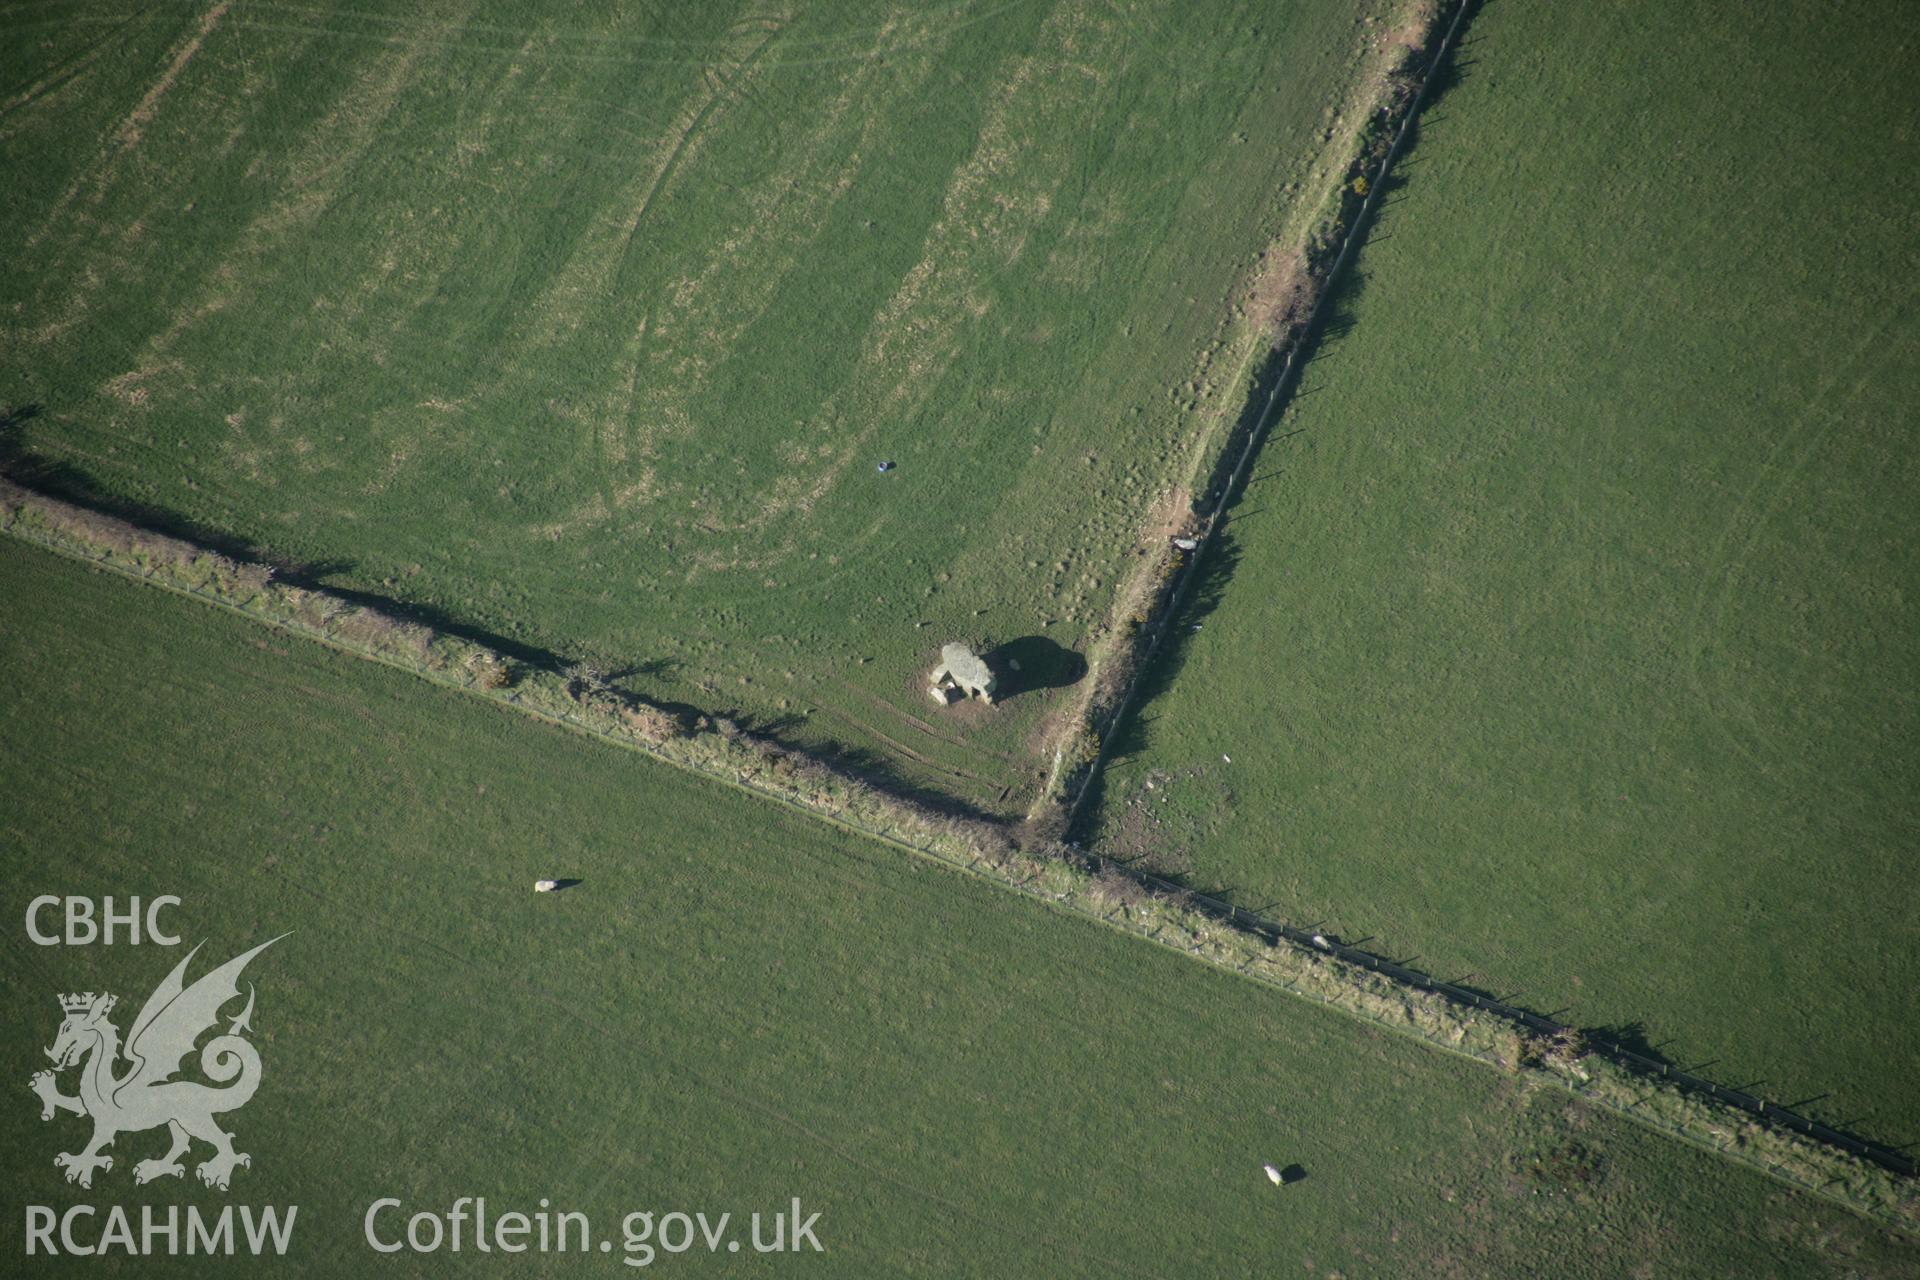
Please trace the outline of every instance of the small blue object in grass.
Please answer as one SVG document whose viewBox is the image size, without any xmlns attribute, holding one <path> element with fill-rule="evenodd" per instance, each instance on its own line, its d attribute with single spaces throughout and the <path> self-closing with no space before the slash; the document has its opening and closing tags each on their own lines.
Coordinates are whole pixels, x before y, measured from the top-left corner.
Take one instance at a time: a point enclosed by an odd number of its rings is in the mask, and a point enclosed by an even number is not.
<svg viewBox="0 0 1920 1280">
<path fill-rule="evenodd" d="M 877 464 L 876 470 L 881 473 L 885 473 L 889 472 L 895 468 L 895 462 L 888 460 Z"/>
</svg>

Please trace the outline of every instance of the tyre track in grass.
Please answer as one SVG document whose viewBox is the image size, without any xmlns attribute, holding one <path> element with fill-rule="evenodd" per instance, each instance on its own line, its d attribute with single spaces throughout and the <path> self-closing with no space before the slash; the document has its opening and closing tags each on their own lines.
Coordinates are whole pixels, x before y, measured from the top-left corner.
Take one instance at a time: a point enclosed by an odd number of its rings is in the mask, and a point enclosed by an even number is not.
<svg viewBox="0 0 1920 1280">
<path fill-rule="evenodd" d="M 1842 365 L 1831 370 L 1816 386 L 1804 410 L 1790 422 L 1769 451 L 1761 473 L 1730 516 L 1716 541 L 1690 623 L 1688 677 L 1696 696 L 1709 712 L 1708 720 L 1728 746 L 1755 768 L 1765 767 L 1752 745 L 1747 713 L 1718 703 L 1707 675 L 1708 655 L 1728 632 L 1727 620 L 1739 591 L 1739 579 L 1764 532 L 1803 482 L 1816 454 L 1841 422 L 1844 409 L 1900 347 L 1885 341 L 1889 332 L 1905 329 L 1911 306 L 1895 312 L 1871 331 Z"/>
<path fill-rule="evenodd" d="M 1331 955 L 1417 990 L 1430 992 L 1503 1018 L 1535 1033 L 1574 1029 L 1457 984 L 1444 983 L 1418 971 L 1283 922 L 1274 922 L 1168 882 L 1130 872 L 1134 879 L 1156 883 L 1246 931 Z M 1846 1151 L 1895 1172 L 1912 1176 L 1916 1162 L 1899 1152 L 1822 1125 L 1785 1108 L 1640 1055 L 1618 1043 L 1588 1037 L 1598 1051 L 1622 1065 Z M 765 790 L 749 780 L 686 764 L 630 742 L 618 742 L 589 725 L 516 704 L 519 712 L 644 753 L 860 835 L 1037 898 L 1063 910 L 1138 936 L 1148 936 L 1074 902 L 1057 899 L 1028 880 L 1013 881 L 919 844 L 865 828 L 860 823 Z M 1458 8 L 1327 275 L 1326 282 L 1301 333 L 1311 336 L 1337 280 L 1370 227 L 1380 192 L 1473 3 L 1469 0 Z M 1202 553 L 1190 559 L 1162 617 L 1169 620 L 1176 614 L 1232 497 L 1265 439 L 1278 407 L 1294 384 L 1304 339 L 1288 351 L 1266 402 L 1232 468 L 1204 528 Z M 1655 1127 L 1853 1209 L 1858 1205 L 1725 1146 L 1717 1147 L 1697 1136 L 1598 1098 L 1588 1101 Z M 1388 1030 L 1456 1054 L 1460 1052 L 1412 1030 L 1347 1010 Z M 247 615 L 229 602 L 148 578 L 148 583 Z M 1142 682 L 1137 673 L 1108 724 L 1118 724 L 1128 712 Z M 1106 744 L 1073 803 L 1076 814 L 1105 762 Z M 404 670 L 409 668 L 329 638 L 318 642 Z M 14 529 L 14 535 L 85 563 L 89 558 Z M 1167 632 L 1163 624 L 1143 656 L 1142 669 L 1151 662 Z M 1191 949 L 1157 933 L 1147 939 L 1187 954 Z M 1270 987 L 1273 980 L 1241 971 L 1243 975 Z"/>
<path fill-rule="evenodd" d="M 52 232 L 84 189 L 92 187 L 96 204 L 118 171 L 121 161 L 136 149 L 146 125 L 150 123 L 160 103 L 231 7 L 234 0 L 221 0 L 203 15 L 191 34 L 175 47 L 175 55 L 128 115 L 123 118 L 109 140 L 103 144 L 99 163 L 71 184 L 26 245 L 34 249 Z"/>
</svg>

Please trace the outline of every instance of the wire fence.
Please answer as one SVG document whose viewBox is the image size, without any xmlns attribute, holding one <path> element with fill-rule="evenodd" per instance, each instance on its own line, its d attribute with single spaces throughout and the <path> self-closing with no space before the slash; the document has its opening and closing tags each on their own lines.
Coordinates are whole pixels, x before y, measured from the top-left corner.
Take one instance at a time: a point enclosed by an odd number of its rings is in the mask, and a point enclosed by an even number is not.
<svg viewBox="0 0 1920 1280">
<path fill-rule="evenodd" d="M 150 571 L 38 535 L 15 524 L 4 533 L 51 552 L 230 611 L 248 619 L 429 680 L 453 691 L 508 705 L 523 714 L 628 749 L 930 861 L 1183 953 L 1204 954 L 1165 934 L 1163 924 L 1144 929 L 1075 898 L 1061 896 L 1038 884 L 1039 872 L 1017 877 L 979 853 L 966 857 L 871 826 L 848 814 L 832 812 L 754 783 L 750 778 L 655 750 L 643 742 L 567 714 L 525 704 L 515 693 L 476 689 L 299 624 L 291 625 Z M 1248 933 L 1332 956 L 1401 984 L 1493 1014 L 1531 1033 L 1553 1034 L 1572 1027 L 1301 927 L 1266 917 L 1099 855 L 1083 853 L 1080 859 L 1093 869 L 1112 869 Z M 1902 1175 L 1913 1176 L 1916 1162 L 1897 1150 L 1857 1138 L 1742 1091 L 1727 1088 L 1603 1038 L 1583 1036 L 1593 1049 L 1627 1068 L 1780 1125 Z M 1589 1101 L 1853 1209 L 1862 1207 L 1776 1163 L 1754 1159 L 1729 1141 L 1717 1144 L 1646 1112 L 1588 1096 Z M 1237 970 L 1255 981 L 1328 1004 L 1383 1029 L 1453 1053 L 1484 1060 L 1367 1012 L 1242 966 Z"/>
<path fill-rule="evenodd" d="M 1110 860 L 1090 855 L 1090 861 L 1115 869 L 1165 893 L 1201 904 L 1209 913 L 1231 921 L 1237 927 L 1334 956 L 1415 989 L 1430 992 L 1495 1015 L 1531 1033 L 1545 1035 L 1574 1031 L 1596 1052 L 1641 1075 L 1657 1079 L 1847 1151 L 1907 1177 L 1920 1171 L 1920 1164 L 1897 1149 L 1860 1139 L 1745 1091 L 1729 1088 L 1600 1036 L 1450 982 L 1307 929 L 1272 920 L 1146 872 L 1135 871 Z"/>
<path fill-rule="evenodd" d="M 1270 386 L 1269 393 L 1225 479 L 1216 486 L 1214 504 L 1204 517 L 1198 539 L 1200 546 L 1186 559 L 1155 625 L 1138 655 L 1127 689 L 1106 720 L 1097 752 L 1067 810 L 1066 823 L 1071 831 L 1106 762 L 1115 731 L 1130 711 L 1166 636 L 1171 632 L 1250 465 L 1269 433 L 1274 415 L 1295 379 L 1298 365 L 1348 263 L 1366 233 L 1393 166 L 1415 124 L 1434 82 L 1445 66 L 1459 30 L 1475 0 L 1460 0 L 1380 163 L 1367 178 L 1368 187 L 1295 341 L 1288 346 Z"/>
<path fill-rule="evenodd" d="M 1576 1031 L 1592 1050 L 1631 1070 L 1833 1146 L 1895 1173 L 1914 1176 L 1916 1160 L 1893 1148 L 1860 1139 L 1744 1091 L 1728 1088 L 1612 1041 L 1285 922 L 1271 920 L 1219 899 L 1093 853 L 1081 858 L 1095 868 L 1113 869 L 1250 933 L 1332 956 L 1411 988 L 1490 1013 L 1536 1035 Z M 248 611 L 233 601 L 15 527 L 6 533 L 52 552 L 184 595 L 465 693 L 508 704 L 524 714 L 618 745 L 952 868 L 1178 950 L 1185 947 L 1116 921 L 1112 913 L 1094 910 L 988 867 L 984 857 L 965 859 L 756 784 L 749 778 L 656 750 L 649 745 L 566 714 L 526 704 L 512 692 L 490 694 L 325 633 Z M 1161 642 L 1177 616 L 1233 496 L 1268 433 L 1274 413 L 1295 376 L 1298 358 L 1365 231 L 1387 178 L 1474 1 L 1461 0 L 1354 218 L 1297 341 L 1287 350 L 1268 397 L 1206 519 L 1200 551 L 1188 559 L 1125 694 L 1107 721 L 1109 730 L 1067 813 L 1074 822 L 1106 763 L 1111 731 L 1128 713 Z M 1820 1195 L 1829 1192 L 1774 1163 L 1754 1160 L 1729 1142 L 1720 1146 L 1648 1114 L 1590 1099 L 1653 1127 Z M 1343 1011 L 1402 1035 L 1407 1030 L 1344 1004 Z M 1286 985 L 1248 973 L 1266 985 Z"/>
<path fill-rule="evenodd" d="M 1276 412 L 1297 375 L 1300 360 L 1341 275 L 1364 238 L 1387 179 L 1455 45 L 1456 37 L 1475 0 L 1460 0 L 1388 150 L 1371 176 L 1367 193 L 1343 241 L 1296 342 L 1286 352 L 1264 404 L 1206 518 L 1197 552 L 1189 557 L 1138 662 L 1129 687 L 1107 721 L 1099 750 L 1068 809 L 1068 827 L 1072 828 L 1107 763 L 1114 731 L 1130 712 L 1165 636 L 1169 635 L 1247 471 L 1269 433 Z M 1496 1015 L 1531 1033 L 1550 1034 L 1579 1029 L 1360 950 L 1254 914 L 1222 901 L 1091 854 L 1088 861 L 1117 869 L 1139 881 L 1199 903 L 1239 927 L 1330 954 L 1404 984 Z M 1582 1038 L 1599 1053 L 1629 1069 L 1847 1151 L 1897 1173 L 1912 1177 L 1920 1168 L 1914 1159 L 1895 1149 L 1858 1138 L 1752 1094 L 1723 1086 L 1600 1036 L 1581 1031 Z M 1780 1169 L 1739 1158 L 1801 1185 L 1809 1185 Z M 1697 1142 L 1698 1137 L 1642 1115 L 1650 1123 Z"/>
</svg>

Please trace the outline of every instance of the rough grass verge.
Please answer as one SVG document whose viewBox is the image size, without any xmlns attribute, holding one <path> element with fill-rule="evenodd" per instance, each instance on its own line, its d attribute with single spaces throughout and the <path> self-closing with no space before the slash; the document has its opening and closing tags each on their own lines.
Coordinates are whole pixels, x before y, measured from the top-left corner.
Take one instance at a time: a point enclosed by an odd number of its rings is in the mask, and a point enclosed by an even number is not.
<svg viewBox="0 0 1920 1280">
<path fill-rule="evenodd" d="M 554 671 L 515 662 L 475 642 L 397 619 L 321 591 L 276 583 L 272 571 L 37 493 L 0 476 L 0 531 L 48 550 L 225 608 L 254 619 L 748 790 L 1246 976 L 1538 1083 L 1546 1083 L 1735 1159 L 1891 1226 L 1920 1233 L 1920 1186 L 1866 1160 L 1756 1119 L 1723 1104 L 1635 1074 L 1565 1038 L 1530 1038 L 1507 1019 L 1386 978 L 1348 961 L 1223 920 L 1185 894 L 1147 884 L 1115 865 L 990 823 L 947 817 L 899 800 L 723 720 L 678 715 L 613 688 L 588 667 Z"/>
<path fill-rule="evenodd" d="M 1144 524 L 1136 566 L 1119 584 L 1108 616 L 1092 636 L 1088 676 L 1077 699 L 1057 721 L 1049 779 L 1027 815 L 1028 830 L 1050 838 L 1065 838 L 1098 767 L 1105 737 L 1123 715 L 1142 669 L 1161 640 L 1201 554 L 1175 547 L 1173 538 L 1207 545 L 1246 461 L 1256 447 L 1302 344 L 1361 223 L 1373 192 L 1386 179 L 1392 158 L 1445 56 L 1469 0 L 1443 6 L 1435 0 L 1410 0 L 1377 50 L 1344 118 L 1354 123 L 1339 144 L 1345 151 L 1337 182 L 1289 240 L 1268 246 L 1249 286 L 1240 342 L 1249 352 L 1240 378 L 1245 406 L 1238 429 L 1219 433 L 1215 419 L 1194 448 L 1190 474 L 1178 493 L 1213 496 L 1189 500 L 1171 527 L 1159 506 Z"/>
</svg>

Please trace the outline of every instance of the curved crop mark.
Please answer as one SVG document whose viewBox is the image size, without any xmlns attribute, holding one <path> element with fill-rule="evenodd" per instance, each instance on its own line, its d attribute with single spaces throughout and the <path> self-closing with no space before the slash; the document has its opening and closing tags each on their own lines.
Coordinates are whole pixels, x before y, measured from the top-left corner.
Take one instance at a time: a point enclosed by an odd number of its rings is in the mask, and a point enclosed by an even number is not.
<svg viewBox="0 0 1920 1280">
<path fill-rule="evenodd" d="M 102 198 L 118 167 L 120 159 L 137 147 L 144 129 L 151 121 L 160 103 L 218 23 L 231 7 L 233 0 L 221 0 L 203 16 L 190 35 L 178 46 L 168 65 L 114 132 L 106 153 L 90 177 L 84 176 L 75 180 L 52 209 L 40 228 L 28 241 L 29 247 L 38 246 L 61 220 L 85 187 L 91 185 L 95 204 Z"/>
</svg>

